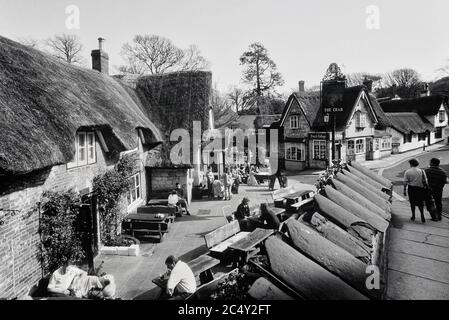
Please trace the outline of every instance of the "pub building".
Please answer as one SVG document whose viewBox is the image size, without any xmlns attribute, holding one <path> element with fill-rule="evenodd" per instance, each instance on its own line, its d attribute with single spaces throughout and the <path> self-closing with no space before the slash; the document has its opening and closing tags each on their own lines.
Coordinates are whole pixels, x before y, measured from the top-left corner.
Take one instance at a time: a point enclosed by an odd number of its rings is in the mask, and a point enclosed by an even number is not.
<svg viewBox="0 0 449 320">
<path fill-rule="evenodd" d="M 390 125 L 389 121 L 376 99 L 372 94 L 372 81 L 365 79 L 364 84 L 359 86 L 347 87 L 347 82 L 339 67 L 334 62 L 329 67 L 322 81 L 320 91 L 308 92 L 304 91 L 304 81 L 299 81 L 299 91 L 294 93 L 289 97 L 278 125 L 280 130 L 280 154 L 283 155 L 281 165 L 287 171 L 300 171 L 306 169 L 324 169 L 332 162 L 332 131 L 335 130 L 335 159 L 348 160 L 364 161 L 377 159 L 391 155 L 391 135 L 386 130 Z"/>
</svg>

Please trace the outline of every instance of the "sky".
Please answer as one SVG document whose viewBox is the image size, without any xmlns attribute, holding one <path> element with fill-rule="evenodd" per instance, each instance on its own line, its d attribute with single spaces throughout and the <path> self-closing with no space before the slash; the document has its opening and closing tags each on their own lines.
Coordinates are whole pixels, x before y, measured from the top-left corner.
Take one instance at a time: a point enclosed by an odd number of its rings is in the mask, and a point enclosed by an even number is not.
<svg viewBox="0 0 449 320">
<path fill-rule="evenodd" d="M 298 80 L 304 80 L 307 88 L 318 85 L 330 63 L 337 62 L 345 73 L 361 72 L 384 73 L 403 67 L 415 68 L 427 82 L 438 78 L 438 68 L 446 64 L 449 57 L 449 1 L 445 0 L 339 0 L 316 0 L 312 1 L 294 0 L 126 0 L 0 0 L 0 35 L 15 40 L 25 37 L 45 39 L 52 35 L 62 33 L 76 33 L 83 41 L 85 58 L 90 64 L 90 50 L 98 48 L 97 37 L 106 38 L 105 49 L 109 53 L 112 72 L 123 63 L 120 53 L 123 44 L 131 41 L 135 34 L 155 34 L 169 38 L 179 47 L 186 48 L 191 44 L 196 44 L 205 58 L 210 61 L 213 81 L 219 89 L 224 91 L 231 86 L 240 84 L 242 69 L 238 59 L 251 43 L 258 41 L 265 46 L 284 78 L 285 84 L 279 91 L 287 94 L 297 87 Z M 66 9 L 73 4 L 79 8 L 79 29 L 68 29 Z"/>
</svg>

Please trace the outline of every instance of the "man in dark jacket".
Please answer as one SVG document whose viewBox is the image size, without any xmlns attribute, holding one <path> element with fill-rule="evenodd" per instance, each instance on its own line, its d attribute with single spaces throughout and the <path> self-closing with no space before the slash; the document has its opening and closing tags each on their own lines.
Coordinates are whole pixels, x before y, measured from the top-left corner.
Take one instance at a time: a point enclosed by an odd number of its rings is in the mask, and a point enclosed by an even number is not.
<svg viewBox="0 0 449 320">
<path fill-rule="evenodd" d="M 430 161 L 430 166 L 425 171 L 426 175 L 428 179 L 429 186 L 431 189 L 432 195 L 434 199 L 437 210 L 437 215 L 436 220 L 440 221 L 442 214 L 442 197 L 443 189 L 448 180 L 446 172 L 439 167 L 440 163 L 440 160 L 436 158 L 432 158 Z"/>
</svg>

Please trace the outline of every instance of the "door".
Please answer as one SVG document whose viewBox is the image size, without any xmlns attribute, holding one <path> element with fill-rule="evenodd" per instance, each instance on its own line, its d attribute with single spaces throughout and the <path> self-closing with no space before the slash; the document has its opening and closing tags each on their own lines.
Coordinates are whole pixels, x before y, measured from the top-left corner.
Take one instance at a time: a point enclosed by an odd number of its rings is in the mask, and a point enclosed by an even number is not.
<svg viewBox="0 0 449 320">
<path fill-rule="evenodd" d="M 94 270 L 94 258 L 98 253 L 98 225 L 96 211 L 96 197 L 90 194 L 82 197 L 82 203 L 79 207 L 79 212 L 77 217 L 76 226 L 77 231 L 80 235 L 81 244 L 84 252 L 86 261 L 89 267 L 89 271 Z"/>
</svg>

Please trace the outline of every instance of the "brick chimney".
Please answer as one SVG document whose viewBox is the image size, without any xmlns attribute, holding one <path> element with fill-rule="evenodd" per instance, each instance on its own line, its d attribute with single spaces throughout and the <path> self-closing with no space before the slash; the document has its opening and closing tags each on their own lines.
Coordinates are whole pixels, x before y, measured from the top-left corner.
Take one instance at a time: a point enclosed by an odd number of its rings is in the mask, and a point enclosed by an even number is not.
<svg viewBox="0 0 449 320">
<path fill-rule="evenodd" d="M 99 49 L 94 50 L 93 49 L 91 53 L 92 61 L 92 69 L 96 70 L 107 75 L 109 74 L 109 58 L 108 54 L 104 51 L 103 50 L 103 46 L 104 42 L 106 39 L 100 37 L 99 39 L 98 37 L 99 45 Z"/>
<path fill-rule="evenodd" d="M 302 80 L 298 82 L 298 84 L 299 92 L 302 93 L 300 92 L 305 92 L 305 81 Z"/>
<path fill-rule="evenodd" d="M 367 88 L 368 92 L 372 92 L 373 86 L 373 80 L 369 79 L 366 77 L 365 76 L 363 83 L 363 85 Z"/>
</svg>

